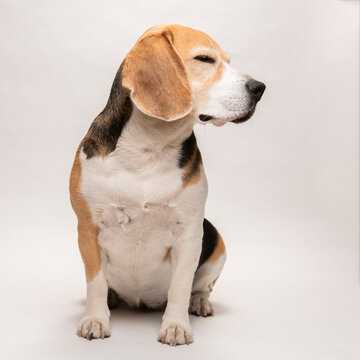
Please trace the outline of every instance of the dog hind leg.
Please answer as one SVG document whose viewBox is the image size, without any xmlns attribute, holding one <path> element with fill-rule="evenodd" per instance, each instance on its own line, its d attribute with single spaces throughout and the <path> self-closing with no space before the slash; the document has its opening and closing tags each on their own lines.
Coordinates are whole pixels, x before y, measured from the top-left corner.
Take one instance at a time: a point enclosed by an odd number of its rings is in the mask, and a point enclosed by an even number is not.
<svg viewBox="0 0 360 360">
<path fill-rule="evenodd" d="M 214 316 L 214 311 L 211 303 L 209 300 L 210 293 L 217 279 L 220 275 L 224 265 L 226 258 L 225 246 L 222 238 L 213 225 L 205 219 L 204 222 L 204 230 L 202 252 L 201 254 L 198 268 L 195 274 L 192 289 L 192 294 L 189 306 L 189 313 L 199 316 Z"/>
</svg>

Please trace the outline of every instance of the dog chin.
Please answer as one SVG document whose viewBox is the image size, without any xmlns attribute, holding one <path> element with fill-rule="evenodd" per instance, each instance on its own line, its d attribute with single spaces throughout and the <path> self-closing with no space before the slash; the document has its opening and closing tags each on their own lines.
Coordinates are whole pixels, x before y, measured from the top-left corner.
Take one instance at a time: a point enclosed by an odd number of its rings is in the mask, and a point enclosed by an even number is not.
<svg viewBox="0 0 360 360">
<path fill-rule="evenodd" d="M 205 123 L 207 122 L 212 124 L 218 127 L 220 127 L 231 121 L 230 119 L 226 119 L 216 118 L 208 116 L 209 119 L 205 120 L 200 120 L 199 123 L 203 125 L 207 124 Z"/>
<path fill-rule="evenodd" d="M 229 121 L 227 120 L 217 119 L 213 119 L 211 122 L 216 126 L 220 127 L 224 125 Z"/>
<path fill-rule="evenodd" d="M 239 117 L 238 117 L 230 122 L 232 122 L 236 124 L 242 123 L 250 119 L 254 113 L 255 111 L 255 106 L 251 108 L 246 114 Z"/>
</svg>

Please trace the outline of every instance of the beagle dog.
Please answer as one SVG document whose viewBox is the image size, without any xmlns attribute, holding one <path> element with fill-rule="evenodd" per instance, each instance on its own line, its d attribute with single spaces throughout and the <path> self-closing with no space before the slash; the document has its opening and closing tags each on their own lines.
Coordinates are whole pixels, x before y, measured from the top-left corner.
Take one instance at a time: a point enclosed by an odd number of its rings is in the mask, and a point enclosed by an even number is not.
<svg viewBox="0 0 360 360">
<path fill-rule="evenodd" d="M 115 77 L 107 104 L 102 112 L 95 118 L 77 150 L 70 178 L 70 201 L 78 219 L 78 243 L 85 269 L 87 288 L 87 298 L 85 314 L 78 327 L 78 335 L 90 340 L 110 336 L 110 310 L 121 299 L 131 305 L 165 309 L 158 338 L 160 342 L 172 345 L 194 342 L 188 313 L 204 316 L 213 315 L 213 308 L 209 300 L 210 293 L 223 268 L 225 260 L 225 246 L 222 238 L 214 226 L 203 217 L 207 191 L 207 182 L 201 156 L 193 130 L 195 123 L 212 123 L 219 126 L 229 122 L 242 123 L 251 117 L 265 89 L 264 84 L 238 72 L 229 65 L 229 57 L 212 38 L 200 31 L 178 25 L 161 25 L 150 28 L 142 35 L 124 59 Z"/>
</svg>

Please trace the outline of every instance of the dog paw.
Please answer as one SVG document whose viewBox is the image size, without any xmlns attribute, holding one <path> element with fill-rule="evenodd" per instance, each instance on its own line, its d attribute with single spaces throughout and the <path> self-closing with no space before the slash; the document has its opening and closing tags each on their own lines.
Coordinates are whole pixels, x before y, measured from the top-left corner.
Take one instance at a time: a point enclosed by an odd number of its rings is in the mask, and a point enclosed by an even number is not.
<svg viewBox="0 0 360 360">
<path fill-rule="evenodd" d="M 81 337 L 85 338 L 89 340 L 102 338 L 103 339 L 109 337 L 110 335 L 109 318 L 103 317 L 102 318 L 96 317 L 86 316 L 81 319 L 78 327 L 77 334 L 80 338 Z"/>
<path fill-rule="evenodd" d="M 189 344 L 193 342 L 193 335 L 190 326 L 185 326 L 178 323 L 171 323 L 169 324 L 163 323 L 161 327 L 160 332 L 158 337 L 158 341 L 164 344 L 168 344 L 171 346 L 181 345 L 185 344 Z"/>
<path fill-rule="evenodd" d="M 211 303 L 208 298 L 208 294 L 198 293 L 194 293 L 191 297 L 189 309 L 189 313 L 199 316 L 207 317 L 208 316 L 214 316 L 214 311 Z"/>
</svg>

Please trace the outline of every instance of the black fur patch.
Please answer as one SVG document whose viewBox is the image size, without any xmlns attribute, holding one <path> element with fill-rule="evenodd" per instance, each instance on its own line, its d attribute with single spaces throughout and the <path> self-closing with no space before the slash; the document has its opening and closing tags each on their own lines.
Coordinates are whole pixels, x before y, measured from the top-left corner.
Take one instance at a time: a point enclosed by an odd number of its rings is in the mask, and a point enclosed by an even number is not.
<svg viewBox="0 0 360 360">
<path fill-rule="evenodd" d="M 125 61 L 121 65 L 114 79 L 108 101 L 104 109 L 95 119 L 91 125 L 83 141 L 83 150 L 87 157 L 89 159 L 95 156 L 106 155 L 115 150 L 117 142 L 126 124 L 130 117 L 132 110 L 132 104 L 128 90 L 122 87 L 122 71 Z"/>
<path fill-rule="evenodd" d="M 204 219 L 203 224 L 203 230 L 202 249 L 199 261 L 198 268 L 207 260 L 208 260 L 211 255 L 216 247 L 218 243 L 219 238 L 218 233 L 215 227 L 206 219 Z"/>
<path fill-rule="evenodd" d="M 114 290 L 109 287 L 108 290 L 107 302 L 109 309 L 113 309 L 117 307 L 118 307 L 120 300 L 117 294 Z"/>
<path fill-rule="evenodd" d="M 189 162 L 193 154 L 197 147 L 197 142 L 193 131 L 192 133 L 182 144 L 180 156 L 178 161 L 178 165 L 181 169 L 182 168 Z"/>
<path fill-rule="evenodd" d="M 201 155 L 197 145 L 195 136 L 193 131 L 192 133 L 182 144 L 180 155 L 178 162 L 178 165 L 181 169 L 191 162 L 191 166 L 187 170 L 183 176 L 183 181 L 185 182 L 191 179 L 197 172 L 201 163 Z M 191 159 L 195 156 L 194 160 Z"/>
</svg>

